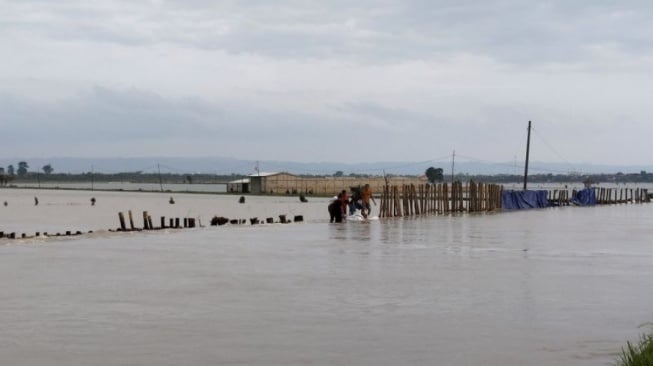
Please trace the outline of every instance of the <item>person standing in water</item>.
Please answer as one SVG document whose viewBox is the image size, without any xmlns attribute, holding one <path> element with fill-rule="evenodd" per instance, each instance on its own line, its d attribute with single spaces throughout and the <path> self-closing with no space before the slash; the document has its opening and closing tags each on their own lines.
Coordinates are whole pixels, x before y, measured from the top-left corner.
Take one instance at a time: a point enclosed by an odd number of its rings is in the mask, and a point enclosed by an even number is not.
<svg viewBox="0 0 653 366">
<path fill-rule="evenodd" d="M 366 218 L 370 215 L 371 211 L 370 199 L 376 207 L 376 203 L 374 198 L 372 191 L 369 184 L 365 184 L 361 192 L 362 207 L 361 211 L 362 217 Z"/>
<path fill-rule="evenodd" d="M 341 203 L 342 218 L 346 218 L 347 214 L 347 210 L 349 203 L 349 198 L 346 190 L 342 190 L 338 197 L 339 200 Z"/>
<path fill-rule="evenodd" d="M 352 193 L 350 198 L 349 207 L 349 216 L 354 215 L 357 209 L 362 209 L 361 194 L 361 188 L 359 187 L 351 187 Z"/>
</svg>

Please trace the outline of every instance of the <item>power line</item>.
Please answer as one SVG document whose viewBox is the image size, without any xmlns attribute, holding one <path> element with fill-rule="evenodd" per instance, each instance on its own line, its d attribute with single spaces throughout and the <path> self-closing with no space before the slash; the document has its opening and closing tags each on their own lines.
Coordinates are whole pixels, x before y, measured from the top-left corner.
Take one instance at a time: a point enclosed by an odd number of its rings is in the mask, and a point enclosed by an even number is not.
<svg viewBox="0 0 653 366">
<path fill-rule="evenodd" d="M 568 165 L 570 166 L 571 170 L 575 169 L 573 165 L 546 141 L 539 133 L 534 127 L 533 130 L 532 128 L 533 132 L 535 132 L 536 137 L 550 150 Z"/>
</svg>

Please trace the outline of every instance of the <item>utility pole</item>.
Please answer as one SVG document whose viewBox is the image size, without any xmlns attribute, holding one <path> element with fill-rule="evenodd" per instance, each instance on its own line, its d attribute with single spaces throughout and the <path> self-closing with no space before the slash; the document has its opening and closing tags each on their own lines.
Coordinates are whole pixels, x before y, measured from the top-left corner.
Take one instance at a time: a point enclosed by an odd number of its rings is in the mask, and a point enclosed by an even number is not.
<svg viewBox="0 0 653 366">
<path fill-rule="evenodd" d="M 454 176 L 455 158 L 455 150 L 453 150 L 452 159 L 451 176 L 451 182 L 453 186 L 454 180 Z"/>
<path fill-rule="evenodd" d="M 160 185 L 160 191 L 163 192 L 162 181 L 162 179 L 160 170 L 160 166 L 161 165 L 157 164 L 158 174 Z"/>
<path fill-rule="evenodd" d="M 527 144 L 526 151 L 526 159 L 525 164 L 524 179 L 523 190 L 527 190 L 528 171 L 529 163 L 530 140 L 531 132 L 531 121 L 529 121 L 528 124 Z"/>
<path fill-rule="evenodd" d="M 256 163 L 255 168 L 257 174 L 259 186 L 259 192 L 257 193 L 264 193 L 265 191 L 262 180 L 260 178 L 260 173 L 259 162 L 257 159 Z"/>
<path fill-rule="evenodd" d="M 92 165 L 91 174 L 91 191 L 94 191 L 94 165 Z"/>
</svg>

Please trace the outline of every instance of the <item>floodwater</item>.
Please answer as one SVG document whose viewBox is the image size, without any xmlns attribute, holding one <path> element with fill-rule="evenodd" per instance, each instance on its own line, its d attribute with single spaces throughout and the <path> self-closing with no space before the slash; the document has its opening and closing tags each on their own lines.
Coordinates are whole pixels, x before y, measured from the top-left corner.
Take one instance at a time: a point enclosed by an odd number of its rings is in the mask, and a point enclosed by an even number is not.
<svg viewBox="0 0 653 366">
<path fill-rule="evenodd" d="M 32 182 L 26 183 L 22 182 L 16 183 L 12 182 L 12 186 L 16 186 L 20 188 L 58 189 L 98 190 L 112 190 L 135 191 L 144 191 L 189 192 L 216 193 L 227 193 L 227 183 L 201 184 L 174 184 L 168 183 L 164 184 L 154 183 L 140 183 L 115 181 L 117 182 L 85 182 L 81 183 L 67 182 L 46 182 L 40 183 Z"/>
<path fill-rule="evenodd" d="M 304 205 L 295 197 L 246 197 L 246 204 L 237 204 L 238 196 L 224 195 L 175 194 L 175 205 L 168 204 L 169 194 L 2 189 L 0 199 L 9 205 L 0 207 L 0 230 L 16 232 L 94 230 L 92 234 L 68 238 L 0 239 L 0 365 L 16 365 L 488 365 L 612 365 L 626 340 L 637 340 L 643 323 L 653 321 L 653 245 L 650 240 L 653 206 L 646 204 L 584 208 L 568 207 L 489 214 L 385 219 L 329 225 L 325 198 L 310 198 Z M 131 233 L 112 233 L 105 229 L 118 227 L 117 212 L 132 209 L 137 217 L 145 209 L 153 216 L 190 216 L 200 218 L 205 225 L 213 214 L 236 218 L 304 215 L 304 223 L 210 227 Z M 96 206 L 90 206 L 90 196 L 97 198 Z"/>
</svg>

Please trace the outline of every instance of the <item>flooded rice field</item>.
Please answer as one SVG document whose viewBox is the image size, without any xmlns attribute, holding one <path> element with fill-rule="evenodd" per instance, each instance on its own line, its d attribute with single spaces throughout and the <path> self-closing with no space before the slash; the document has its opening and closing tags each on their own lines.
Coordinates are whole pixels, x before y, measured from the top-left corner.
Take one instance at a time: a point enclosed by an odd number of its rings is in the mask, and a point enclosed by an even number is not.
<svg viewBox="0 0 653 366">
<path fill-rule="evenodd" d="M 245 204 L 238 204 L 238 196 L 226 195 L 0 189 L 0 231 L 33 232 L 94 231 L 83 236 L 0 240 L 0 363 L 8 365 L 387 365 L 611 365 L 626 340 L 636 340 L 643 330 L 638 325 L 653 321 L 653 245 L 651 241 L 653 208 L 650 204 L 591 207 L 568 207 L 488 214 L 385 219 L 328 224 L 327 198 L 311 198 L 304 204 L 296 197 L 246 197 Z M 204 228 L 123 233 L 108 232 L 118 227 L 118 212 L 134 211 L 138 226 L 142 226 L 141 212 L 146 209 L 157 223 L 159 216 L 200 218 Z M 303 215 L 305 222 L 286 224 L 207 226 L 212 215 L 234 218 L 273 217 Z M 175 205 L 167 203 L 173 194 Z"/>
</svg>

